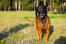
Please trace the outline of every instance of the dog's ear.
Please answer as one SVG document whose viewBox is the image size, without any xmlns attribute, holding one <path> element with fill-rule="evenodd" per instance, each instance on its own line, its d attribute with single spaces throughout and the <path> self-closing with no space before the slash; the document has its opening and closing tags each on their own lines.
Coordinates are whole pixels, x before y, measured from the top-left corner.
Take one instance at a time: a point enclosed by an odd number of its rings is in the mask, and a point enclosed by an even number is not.
<svg viewBox="0 0 66 44">
<path fill-rule="evenodd" d="M 50 3 L 49 0 L 47 0 L 46 3 L 46 7 L 48 7 Z"/>
</svg>

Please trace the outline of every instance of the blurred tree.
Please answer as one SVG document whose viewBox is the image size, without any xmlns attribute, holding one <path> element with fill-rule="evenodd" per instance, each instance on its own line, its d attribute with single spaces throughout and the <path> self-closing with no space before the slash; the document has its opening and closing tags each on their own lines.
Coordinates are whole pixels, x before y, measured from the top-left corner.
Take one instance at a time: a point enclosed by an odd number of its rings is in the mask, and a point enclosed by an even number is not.
<svg viewBox="0 0 66 44">
<path fill-rule="evenodd" d="M 34 0 L 33 1 L 33 2 L 30 0 L 23 0 L 21 1 L 22 3 L 21 4 L 23 8 L 23 9 L 30 10 L 34 8 Z"/>
<path fill-rule="evenodd" d="M 35 6 L 38 6 L 39 0 L 37 0 L 37 5 Z"/>
<path fill-rule="evenodd" d="M 56 11 L 60 11 L 61 13 L 62 9 L 62 7 L 64 12 L 64 3 L 66 0 L 51 0 L 50 3 L 51 4 L 50 9 L 52 8 L 52 9 Z"/>
<path fill-rule="evenodd" d="M 14 4 L 15 2 L 15 8 L 17 12 L 17 1 L 15 0 Z"/>
<path fill-rule="evenodd" d="M 45 6 L 47 3 L 49 6 L 49 7 L 50 10 L 61 11 L 59 12 L 63 11 L 64 13 L 65 8 L 64 4 L 66 1 L 66 0 L 0 0 L 0 9 L 3 10 L 22 10 L 20 9 L 25 10 L 33 10 L 34 9 L 35 11 L 35 7 L 38 6 L 39 1 L 43 1 Z"/>
<path fill-rule="evenodd" d="M 9 0 L 0 0 L 0 9 L 2 9 L 6 11 L 7 7 L 8 9 L 9 4 Z"/>
<path fill-rule="evenodd" d="M 19 0 L 18 3 L 18 9 L 20 12 L 21 8 L 21 0 Z"/>
<path fill-rule="evenodd" d="M 2 7 L 2 3 L 3 5 L 2 1 L 3 0 L 0 0 L 0 10 Z"/>
<path fill-rule="evenodd" d="M 62 9 L 63 13 L 65 11 L 64 8 L 65 10 L 64 4 L 66 1 L 66 0 L 62 0 Z"/>
</svg>

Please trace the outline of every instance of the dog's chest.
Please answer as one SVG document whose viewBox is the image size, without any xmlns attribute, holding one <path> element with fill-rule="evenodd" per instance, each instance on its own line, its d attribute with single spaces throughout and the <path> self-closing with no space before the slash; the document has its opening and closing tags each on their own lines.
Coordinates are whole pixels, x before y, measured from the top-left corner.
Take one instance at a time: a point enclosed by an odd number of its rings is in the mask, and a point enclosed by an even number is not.
<svg viewBox="0 0 66 44">
<path fill-rule="evenodd" d="M 41 20 L 44 30 L 45 29 L 47 25 L 46 18 L 42 19 L 44 20 Z"/>
</svg>

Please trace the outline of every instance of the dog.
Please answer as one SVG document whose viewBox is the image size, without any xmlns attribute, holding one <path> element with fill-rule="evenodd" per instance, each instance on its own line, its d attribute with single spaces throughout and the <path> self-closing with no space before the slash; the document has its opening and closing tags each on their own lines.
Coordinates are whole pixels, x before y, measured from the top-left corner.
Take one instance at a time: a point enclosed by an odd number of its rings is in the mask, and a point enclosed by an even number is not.
<svg viewBox="0 0 66 44">
<path fill-rule="evenodd" d="M 35 22 L 36 22 L 36 33 L 40 40 L 41 42 L 42 38 L 42 34 L 45 29 L 46 33 L 46 42 L 48 42 L 48 37 L 49 39 L 51 25 L 50 20 L 47 14 L 47 6 L 49 5 L 43 5 L 45 4 L 41 1 L 40 0 L 38 7 L 36 7 L 35 12 L 36 17 L 35 21 L 32 21 L 26 17 L 24 18 L 27 20 L 32 23 Z"/>
<path fill-rule="evenodd" d="M 47 14 L 47 5 L 43 5 L 45 4 L 41 1 L 40 0 L 38 7 L 36 7 L 35 16 L 36 14 L 36 21 L 35 19 L 36 24 L 36 28 L 37 34 L 41 42 L 42 38 L 42 35 L 44 29 L 46 32 L 46 42 L 48 42 L 48 40 L 50 33 L 50 26 L 51 28 L 50 20 Z"/>
</svg>

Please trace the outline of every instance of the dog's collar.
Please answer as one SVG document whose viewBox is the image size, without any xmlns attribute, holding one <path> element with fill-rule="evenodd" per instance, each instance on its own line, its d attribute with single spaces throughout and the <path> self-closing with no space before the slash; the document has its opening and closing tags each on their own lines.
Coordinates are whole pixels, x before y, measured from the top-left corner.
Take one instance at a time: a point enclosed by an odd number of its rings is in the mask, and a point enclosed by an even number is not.
<svg viewBox="0 0 66 44">
<path fill-rule="evenodd" d="M 46 14 L 39 14 L 39 15 L 42 19 L 45 15 Z"/>
<path fill-rule="evenodd" d="M 39 14 L 39 16 L 44 16 L 46 14 Z"/>
</svg>

